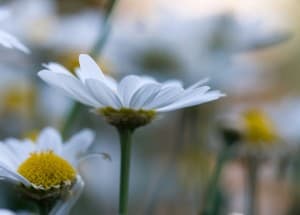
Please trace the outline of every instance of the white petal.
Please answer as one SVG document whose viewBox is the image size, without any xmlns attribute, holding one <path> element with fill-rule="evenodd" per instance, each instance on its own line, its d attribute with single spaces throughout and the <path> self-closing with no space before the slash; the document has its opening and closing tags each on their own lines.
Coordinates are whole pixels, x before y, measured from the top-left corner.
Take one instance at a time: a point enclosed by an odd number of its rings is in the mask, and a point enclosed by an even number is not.
<svg viewBox="0 0 300 215">
<path fill-rule="evenodd" d="M 203 79 L 197 82 L 188 88 L 186 89 L 195 89 L 208 82 L 209 80 L 209 78 L 204 78 L 206 79 Z"/>
<path fill-rule="evenodd" d="M 120 97 L 122 101 L 123 106 L 125 107 L 129 107 L 130 103 L 130 101 L 134 93 L 142 86 L 143 86 L 144 81 L 143 83 L 138 76 L 133 75 L 129 75 L 122 79 L 119 85 L 117 90 Z"/>
<path fill-rule="evenodd" d="M 175 101 L 182 96 L 183 92 L 184 92 L 183 88 L 177 85 L 173 85 L 172 87 L 171 85 L 168 87 L 164 87 L 156 96 L 153 100 L 152 102 L 147 105 L 146 104 L 146 108 L 151 109 L 156 109 L 161 107 L 166 106 L 170 104 Z"/>
<path fill-rule="evenodd" d="M 64 92 L 72 98 L 79 101 L 80 102 L 90 106 L 96 107 L 101 107 L 102 105 L 93 98 L 87 90 L 86 90 L 84 85 L 78 80 L 74 77 L 71 76 L 53 72 L 48 70 L 43 70 L 38 73 L 38 74 L 40 78 L 49 84 L 57 87 L 64 91 Z"/>
<path fill-rule="evenodd" d="M 187 107 L 189 107 L 197 105 L 211 101 L 215 100 L 225 95 L 223 94 L 218 91 L 212 91 L 208 93 L 205 94 L 201 93 L 198 95 L 196 94 L 198 89 L 197 89 L 195 90 L 194 91 L 195 95 L 193 96 L 188 96 L 181 99 L 167 106 L 157 109 L 158 112 L 163 112 L 170 111 Z"/>
<path fill-rule="evenodd" d="M 95 137 L 95 133 L 88 129 L 86 129 L 73 136 L 70 140 L 65 143 L 63 147 L 62 153 L 61 155 L 72 164 L 75 166 L 77 166 L 77 161 L 79 158 L 81 154 L 85 153 L 92 143 Z"/>
<path fill-rule="evenodd" d="M 18 162 L 17 157 L 5 144 L 1 143 L 0 146 L 0 162 L 4 163 L 5 164 L 12 169 L 16 169 L 18 166 Z"/>
<path fill-rule="evenodd" d="M 7 165 L 0 162 L 0 178 L 3 178 L 4 180 L 8 180 L 12 183 L 17 184 L 21 183 L 28 187 L 31 186 L 31 183 L 26 179 L 15 171 L 8 167 Z"/>
<path fill-rule="evenodd" d="M 7 48 L 16 48 L 24 52 L 25 53 L 30 53 L 29 49 L 24 45 L 15 37 L 12 35 L 6 32 L 2 31 L 0 31 L 0 44 Z"/>
<path fill-rule="evenodd" d="M 122 105 L 121 101 L 120 100 L 116 94 L 104 83 L 102 81 L 93 79 L 87 79 L 86 81 L 86 85 L 91 94 L 93 95 L 95 99 L 105 107 L 112 107 L 117 109 L 121 107 Z"/>
<path fill-rule="evenodd" d="M 182 82 L 177 80 L 173 80 L 165 82 L 164 81 L 162 88 L 162 89 L 170 87 L 177 87 L 183 89 L 182 84 Z"/>
<path fill-rule="evenodd" d="M 143 109 L 148 104 L 152 102 L 152 101 L 159 92 L 161 88 L 161 85 L 159 84 L 155 84 L 149 83 L 151 84 L 146 84 L 144 85 L 134 93 L 130 102 L 130 107 L 136 109 Z"/>
<path fill-rule="evenodd" d="M 0 215 L 15 215 L 17 214 L 12 211 L 5 209 L 0 209 Z"/>
<path fill-rule="evenodd" d="M 63 66 L 60 64 L 52 62 L 51 62 L 47 64 L 43 64 L 44 67 L 49 70 L 53 72 L 59 73 L 72 76 L 74 75 Z"/>
<path fill-rule="evenodd" d="M 81 54 L 79 57 L 80 68 L 79 72 L 80 74 L 80 78 L 84 81 L 87 79 L 95 79 L 104 81 L 105 79 L 105 77 L 103 73 L 97 64 L 90 56 L 85 54 Z"/>
<path fill-rule="evenodd" d="M 34 151 L 35 151 L 36 145 L 31 142 L 32 141 L 13 139 L 15 138 L 8 138 L 10 139 L 6 139 L 3 145 L 6 147 L 6 151 L 10 157 L 13 157 L 10 159 L 13 159 L 15 164 L 14 163 L 14 168 L 17 169 L 17 168 L 24 160 L 28 158 L 30 153 Z M 7 152 L 9 151 L 10 153 Z"/>
<path fill-rule="evenodd" d="M 114 91 L 117 91 L 117 84 L 116 80 L 110 77 L 111 76 L 106 76 L 105 74 L 105 81 L 106 79 L 105 84 Z"/>
<path fill-rule="evenodd" d="M 53 150 L 55 153 L 60 154 L 62 149 L 62 140 L 60 135 L 57 130 L 54 129 L 49 127 L 42 130 L 37 140 L 37 147 L 39 151 Z"/>
<path fill-rule="evenodd" d="M 49 215 L 65 215 L 70 213 L 70 211 L 79 198 L 82 192 L 84 187 L 84 183 L 80 176 L 78 175 L 75 183 L 72 188 L 69 192 L 67 196 L 64 197 L 66 198 L 61 198 L 55 205 L 53 209 L 50 211 Z"/>
</svg>

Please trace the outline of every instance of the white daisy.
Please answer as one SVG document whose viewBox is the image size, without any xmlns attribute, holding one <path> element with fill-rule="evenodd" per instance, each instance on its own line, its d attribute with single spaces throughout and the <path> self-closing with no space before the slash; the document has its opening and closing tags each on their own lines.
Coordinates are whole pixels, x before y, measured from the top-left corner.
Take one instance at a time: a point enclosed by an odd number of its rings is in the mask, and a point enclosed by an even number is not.
<svg viewBox="0 0 300 215">
<path fill-rule="evenodd" d="M 60 134 L 53 128 L 46 128 L 40 134 L 36 142 L 29 140 L 8 139 L 0 143 L 0 177 L 17 185 L 28 195 L 32 198 L 39 200 L 52 196 L 58 197 L 62 194 L 66 194 L 71 190 L 72 194 L 79 193 L 83 186 L 81 178 L 76 169 L 78 162 L 78 156 L 85 152 L 91 144 L 94 138 L 94 133 L 88 130 L 84 130 L 74 136 L 69 140 L 63 144 Z M 78 198 L 77 196 L 73 196 L 74 199 Z"/>
<path fill-rule="evenodd" d="M 17 38 L 10 34 L 2 30 L 0 30 L 0 44 L 7 48 L 15 48 L 20 50 L 26 53 L 28 53 L 30 52 L 28 48 L 20 42 Z M 9 12 L 8 10 L 4 8 L 0 8 L 0 21 L 2 21 L 8 17 L 10 13 Z"/>
<path fill-rule="evenodd" d="M 149 77 L 142 77 L 133 75 L 129 75 L 124 78 L 118 83 L 113 79 L 103 74 L 101 70 L 92 58 L 88 55 L 82 54 L 79 58 L 80 68 L 76 70 L 77 77 L 59 64 L 53 63 L 44 66 L 47 68 L 37 73 L 44 81 L 61 89 L 74 99 L 82 103 L 92 107 L 106 116 L 107 111 L 117 114 L 121 111 L 125 111 L 128 117 L 128 114 L 139 113 L 148 115 L 151 111 L 152 114 L 176 110 L 182 108 L 193 106 L 212 101 L 225 95 L 218 91 L 209 91 L 210 87 L 202 85 L 208 80 L 202 80 L 185 89 L 179 81 L 169 81 L 164 83 L 160 83 Z"/>
</svg>

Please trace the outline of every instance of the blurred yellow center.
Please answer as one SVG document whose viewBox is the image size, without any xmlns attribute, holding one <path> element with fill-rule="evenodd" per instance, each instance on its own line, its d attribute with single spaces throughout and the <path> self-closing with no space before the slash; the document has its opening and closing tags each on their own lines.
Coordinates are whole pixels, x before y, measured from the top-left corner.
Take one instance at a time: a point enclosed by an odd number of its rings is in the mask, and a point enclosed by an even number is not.
<svg viewBox="0 0 300 215">
<path fill-rule="evenodd" d="M 277 139 L 277 135 L 274 127 L 273 124 L 269 118 L 266 114 L 260 111 L 256 110 L 250 110 L 246 112 L 245 112 L 243 116 L 244 121 L 246 128 L 246 135 L 245 133 L 247 140 L 248 140 L 253 143 L 262 143 L 260 142 L 266 143 L 270 143 L 276 140 Z"/>
<path fill-rule="evenodd" d="M 29 181 L 36 187 L 47 190 L 53 188 L 59 188 L 61 185 L 70 184 L 74 181 L 76 176 L 76 172 L 74 168 L 65 160 L 59 156 L 58 156 L 52 151 L 47 151 L 43 152 L 36 152 L 31 154 L 30 157 L 21 164 L 18 169 L 18 172 Z"/>
</svg>

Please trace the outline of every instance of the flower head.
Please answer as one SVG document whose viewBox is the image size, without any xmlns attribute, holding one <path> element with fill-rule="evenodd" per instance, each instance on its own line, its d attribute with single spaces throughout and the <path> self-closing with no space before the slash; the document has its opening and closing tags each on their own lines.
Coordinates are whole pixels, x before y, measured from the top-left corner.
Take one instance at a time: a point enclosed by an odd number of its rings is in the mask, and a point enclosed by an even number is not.
<svg viewBox="0 0 300 215">
<path fill-rule="evenodd" d="M 0 164 L 0 176 L 20 186 L 20 187 L 29 197 L 36 199 L 42 199 L 50 197 L 59 197 L 67 191 L 71 189 L 75 184 L 82 183 L 81 179 L 76 169 L 79 155 L 85 152 L 92 142 L 93 138 L 93 134 L 90 130 L 85 130 L 79 133 L 74 136 L 64 144 L 63 143 L 60 136 L 56 130 L 52 128 L 45 128 L 38 137 L 36 143 L 29 140 L 8 139 L 0 144 L 1 151 Z"/>
<path fill-rule="evenodd" d="M 270 118 L 263 112 L 258 110 L 251 109 L 243 113 L 242 117 L 244 122 L 245 128 L 245 138 L 249 141 L 253 143 L 257 143 L 262 142 L 267 143 L 271 143 L 277 140 L 278 137 L 277 134 L 275 127 L 272 122 Z"/>
<path fill-rule="evenodd" d="M 191 86 L 184 89 L 180 81 L 169 81 L 161 84 L 152 78 L 132 75 L 126 76 L 118 83 L 110 77 L 105 75 L 90 56 L 82 54 L 79 58 L 80 67 L 76 71 L 77 76 L 73 75 L 60 65 L 53 62 L 44 66 L 47 68 L 39 72 L 39 76 L 45 81 L 61 89 L 74 99 L 78 101 L 94 108 L 105 116 L 111 118 L 107 121 L 113 121 L 112 125 L 118 121 L 122 121 L 130 115 L 134 120 L 138 121 L 137 125 L 133 125 L 134 128 L 147 123 L 140 123 L 139 116 L 148 118 L 141 121 L 151 122 L 154 113 L 171 111 L 187 107 L 193 106 L 212 101 L 225 95 L 218 91 L 209 91 L 210 87 L 202 85 L 208 80 L 202 80 Z"/>
</svg>

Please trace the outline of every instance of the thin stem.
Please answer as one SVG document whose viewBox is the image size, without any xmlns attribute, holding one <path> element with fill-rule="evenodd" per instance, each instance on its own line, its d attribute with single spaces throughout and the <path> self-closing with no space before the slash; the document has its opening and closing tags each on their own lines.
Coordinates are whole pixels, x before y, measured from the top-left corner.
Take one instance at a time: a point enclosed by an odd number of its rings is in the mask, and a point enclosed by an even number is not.
<svg viewBox="0 0 300 215">
<path fill-rule="evenodd" d="M 70 111 L 71 112 L 69 112 L 64 125 L 62 129 L 62 134 L 65 139 L 66 137 L 66 136 L 70 130 L 74 121 L 75 121 L 77 115 L 81 110 L 83 106 L 82 104 L 78 102 L 74 102 L 74 103 Z"/>
<path fill-rule="evenodd" d="M 130 169 L 130 164 L 131 144 L 131 139 L 133 131 L 129 129 L 119 129 L 120 142 L 121 146 L 120 177 L 119 199 L 119 215 L 127 215 L 128 213 L 128 197 L 129 189 Z"/>
<path fill-rule="evenodd" d="M 96 42 L 90 53 L 90 54 L 93 58 L 97 58 L 101 53 L 107 41 L 109 35 L 111 31 L 111 18 L 113 14 L 114 9 L 118 1 L 119 0 L 110 0 L 103 21 L 103 28 L 102 28 L 97 41 Z M 68 115 L 62 128 L 62 133 L 63 137 L 67 136 L 67 135 L 71 128 L 75 120 L 77 115 L 81 112 L 82 106 L 83 105 L 78 102 L 74 102 L 74 103 Z"/>
<path fill-rule="evenodd" d="M 110 0 L 108 5 L 107 10 L 104 17 L 103 23 L 103 27 L 101 30 L 100 35 L 101 35 L 97 41 L 96 42 L 90 53 L 92 57 L 96 57 L 99 56 L 105 45 L 109 35 L 111 31 L 111 20 L 116 3 L 117 5 L 118 0 Z"/>
<path fill-rule="evenodd" d="M 217 210 L 216 205 L 218 201 L 218 194 L 220 177 L 222 172 L 222 170 L 231 153 L 231 147 L 226 147 L 225 149 L 221 151 L 218 157 L 213 174 L 212 174 L 209 186 L 208 185 L 207 200 L 205 206 L 205 207 L 202 213 L 199 214 L 203 215 L 214 215 L 216 210 Z"/>
<path fill-rule="evenodd" d="M 255 215 L 256 213 L 256 198 L 257 184 L 257 180 L 258 164 L 256 158 L 251 158 L 253 159 L 249 159 L 247 164 L 248 176 L 247 180 L 248 184 L 248 196 L 247 201 L 248 199 L 247 210 L 247 215 Z"/>
<path fill-rule="evenodd" d="M 42 201 L 38 201 L 37 204 L 39 211 L 39 215 L 49 215 L 51 210 L 51 203 L 49 201 L 45 200 L 40 200 Z"/>
</svg>

